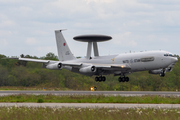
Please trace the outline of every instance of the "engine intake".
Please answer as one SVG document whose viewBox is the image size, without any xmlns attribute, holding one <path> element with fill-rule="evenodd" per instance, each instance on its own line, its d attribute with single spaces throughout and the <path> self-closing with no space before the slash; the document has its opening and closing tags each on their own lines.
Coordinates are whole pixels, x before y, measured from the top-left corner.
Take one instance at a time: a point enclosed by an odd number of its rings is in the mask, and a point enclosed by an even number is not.
<svg viewBox="0 0 180 120">
<path fill-rule="evenodd" d="M 172 67 L 168 67 L 170 68 L 166 68 L 166 72 L 171 72 L 172 71 Z"/>
</svg>

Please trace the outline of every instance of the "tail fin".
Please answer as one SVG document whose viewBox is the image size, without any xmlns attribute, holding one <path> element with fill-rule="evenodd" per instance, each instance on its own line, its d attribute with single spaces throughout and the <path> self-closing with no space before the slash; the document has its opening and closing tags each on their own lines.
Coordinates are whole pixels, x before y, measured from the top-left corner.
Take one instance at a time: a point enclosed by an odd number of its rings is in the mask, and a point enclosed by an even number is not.
<svg viewBox="0 0 180 120">
<path fill-rule="evenodd" d="M 56 30 L 55 33 L 57 46 L 58 54 L 59 61 L 64 61 L 76 59 L 71 52 L 65 39 L 64 38 L 62 33 L 60 32 L 63 30 Z"/>
</svg>

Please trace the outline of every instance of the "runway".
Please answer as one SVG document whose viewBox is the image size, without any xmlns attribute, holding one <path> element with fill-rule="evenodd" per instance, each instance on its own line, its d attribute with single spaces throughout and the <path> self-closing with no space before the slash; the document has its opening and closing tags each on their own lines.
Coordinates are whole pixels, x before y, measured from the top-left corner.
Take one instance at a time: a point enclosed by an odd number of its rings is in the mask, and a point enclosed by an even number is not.
<svg viewBox="0 0 180 120">
<path fill-rule="evenodd" d="M 161 91 L 163 92 L 157 91 L 0 91 L 0 96 L 14 95 L 19 94 L 26 94 L 41 95 L 45 95 L 49 94 L 56 95 L 102 95 L 109 96 L 107 95 L 119 96 L 117 95 L 122 96 L 136 96 L 151 95 L 168 96 L 176 96 L 180 97 L 180 92 L 171 92 Z"/>
<path fill-rule="evenodd" d="M 180 104 L 114 104 L 98 103 L 0 103 L 0 107 L 14 107 L 12 106 L 17 107 L 41 107 L 46 108 L 44 107 L 57 108 L 113 108 L 120 109 L 141 108 L 154 108 L 158 109 L 162 108 L 162 109 L 166 108 L 170 109 L 169 108 L 177 109 L 180 108 Z"/>
<path fill-rule="evenodd" d="M 51 107 L 64 108 L 62 107 L 75 108 L 116 108 L 120 109 L 137 108 L 180 108 L 180 104 L 126 104 L 102 103 L 0 103 L 0 107 L 4 106 L 7 107 L 17 106 L 32 107 Z M 175 96 L 180 97 L 180 92 L 168 92 L 162 91 L 164 92 L 145 91 L 0 91 L 0 96 L 14 95 L 21 94 L 45 95 L 49 94 L 56 95 L 102 95 L 109 96 L 107 95 L 120 96 L 138 96 L 149 95 L 168 96 Z"/>
</svg>

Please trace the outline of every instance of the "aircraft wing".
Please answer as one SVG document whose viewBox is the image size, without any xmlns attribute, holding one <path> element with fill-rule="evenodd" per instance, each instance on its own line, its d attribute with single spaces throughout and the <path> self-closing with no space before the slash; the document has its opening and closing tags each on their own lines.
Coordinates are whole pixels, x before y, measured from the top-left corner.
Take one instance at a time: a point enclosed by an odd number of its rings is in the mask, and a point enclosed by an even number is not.
<svg viewBox="0 0 180 120">
<path fill-rule="evenodd" d="M 51 61 L 49 60 L 42 60 L 38 59 L 24 58 L 6 58 L 9 59 L 13 59 L 23 61 L 36 62 L 43 63 L 47 63 Z M 53 61 L 56 62 L 58 61 Z"/>
<path fill-rule="evenodd" d="M 36 59 L 28 58 L 3 58 L 6 59 L 13 59 L 23 61 L 33 62 L 44 63 L 52 63 L 50 64 L 55 63 L 61 62 L 59 63 L 61 63 L 65 66 L 80 66 L 83 64 L 81 63 L 75 63 L 63 62 L 59 61 L 47 60 Z"/>
<path fill-rule="evenodd" d="M 48 64 L 49 63 L 53 64 L 51 63 L 58 63 L 58 62 L 62 63 L 63 66 L 67 66 L 78 67 L 78 68 L 82 66 L 83 65 L 90 66 L 94 66 L 99 69 L 105 70 L 109 70 L 122 71 L 126 71 L 131 69 L 128 65 L 124 64 L 106 64 L 90 63 L 75 63 L 69 62 L 63 61 L 65 62 L 61 61 L 63 62 L 59 61 L 45 60 L 36 59 L 28 58 L 7 58 L 10 59 L 14 59 L 22 61 L 36 62 Z"/>
<path fill-rule="evenodd" d="M 90 66 L 94 66 L 99 69 L 108 70 L 130 70 L 131 69 L 128 65 L 124 64 L 103 64 L 89 63 L 72 63 L 62 62 L 63 65 L 68 66 L 74 66 L 81 67 L 83 65 Z"/>
</svg>

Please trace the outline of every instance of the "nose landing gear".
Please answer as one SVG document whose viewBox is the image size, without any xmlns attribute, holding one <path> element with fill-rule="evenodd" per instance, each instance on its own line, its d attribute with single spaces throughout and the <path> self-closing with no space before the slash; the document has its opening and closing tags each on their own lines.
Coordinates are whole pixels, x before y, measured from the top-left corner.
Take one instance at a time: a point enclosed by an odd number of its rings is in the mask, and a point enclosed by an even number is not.
<svg viewBox="0 0 180 120">
<path fill-rule="evenodd" d="M 160 76 L 160 77 L 164 77 L 165 75 L 165 73 L 161 73 Z"/>
<path fill-rule="evenodd" d="M 165 70 L 164 68 L 161 74 L 160 72 L 160 77 L 164 77 L 165 75 Z"/>
</svg>

